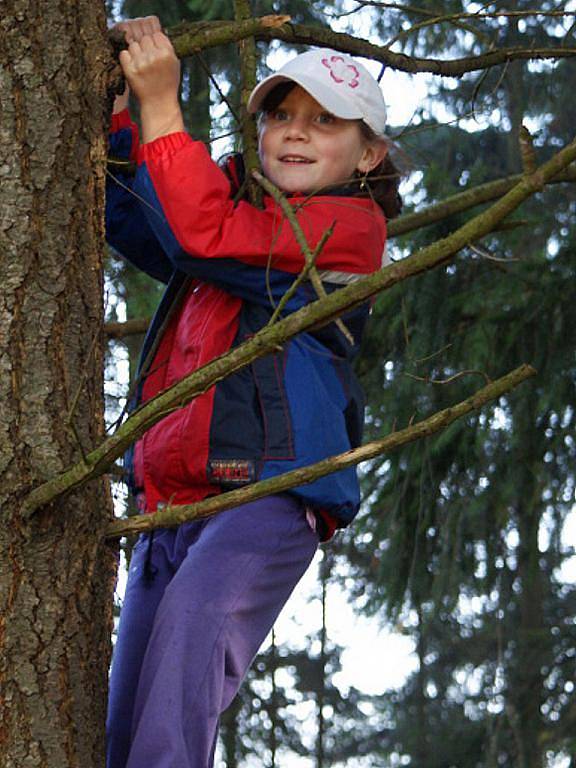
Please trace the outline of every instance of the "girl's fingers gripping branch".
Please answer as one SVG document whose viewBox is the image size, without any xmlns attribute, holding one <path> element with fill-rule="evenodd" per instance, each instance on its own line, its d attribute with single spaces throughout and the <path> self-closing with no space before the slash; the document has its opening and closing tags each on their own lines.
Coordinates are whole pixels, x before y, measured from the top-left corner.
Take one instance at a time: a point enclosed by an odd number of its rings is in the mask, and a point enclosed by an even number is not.
<svg viewBox="0 0 576 768">
<path fill-rule="evenodd" d="M 130 43 L 134 41 L 138 42 L 146 35 L 150 35 L 161 31 L 161 27 L 160 22 L 157 16 L 149 16 L 123 21 L 115 25 L 115 28 L 125 32 L 126 43 Z"/>
<path fill-rule="evenodd" d="M 125 76 L 131 88 L 140 102 L 142 108 L 155 105 L 159 107 L 167 104 L 172 105 L 177 101 L 180 77 L 180 65 L 170 41 L 162 32 L 156 32 L 151 35 L 144 35 L 140 41 L 133 40 L 125 50 L 120 53 L 120 62 Z"/>
<path fill-rule="evenodd" d="M 126 43 L 138 42 L 142 40 L 144 36 L 153 34 L 156 32 L 161 32 L 161 25 L 157 16 L 149 16 L 122 21 L 115 24 L 113 28 L 124 32 Z M 114 104 L 113 112 L 117 113 L 128 107 L 129 90 L 128 85 L 123 94 L 116 97 Z"/>
<path fill-rule="evenodd" d="M 178 100 L 178 94 L 180 79 L 180 64 L 169 38 L 161 32 L 157 32 L 143 35 L 140 41 L 133 40 L 126 49 L 120 53 L 120 63 L 126 79 L 131 89 L 139 101 L 142 126 L 142 137 L 145 143 L 172 132 L 185 130 Z"/>
</svg>

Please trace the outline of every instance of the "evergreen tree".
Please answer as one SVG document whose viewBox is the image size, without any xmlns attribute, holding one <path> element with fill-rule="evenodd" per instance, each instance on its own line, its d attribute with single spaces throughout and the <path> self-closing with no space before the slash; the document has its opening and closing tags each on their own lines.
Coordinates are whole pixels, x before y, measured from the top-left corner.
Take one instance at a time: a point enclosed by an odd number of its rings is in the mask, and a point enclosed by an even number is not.
<svg viewBox="0 0 576 768">
<path fill-rule="evenodd" d="M 378 298 L 359 367 L 369 396 L 369 434 L 392 430 L 463 397 L 477 376 L 493 377 L 521 362 L 529 361 L 540 371 L 536 382 L 484 412 L 454 425 L 436 440 L 425 441 L 372 465 L 364 480 L 371 513 L 364 516 L 362 534 L 351 541 L 348 552 L 370 611 L 386 605 L 393 615 L 404 617 L 417 645 L 420 665 L 395 700 L 396 748 L 420 768 L 436 766 L 546 766 L 547 754 L 573 753 L 569 732 L 574 704 L 571 685 L 566 685 L 565 670 L 574 671 L 571 646 L 574 590 L 558 574 L 573 554 L 561 535 L 574 500 L 574 379 L 576 372 L 571 331 L 576 321 L 571 293 L 575 270 L 574 239 L 566 224 L 574 216 L 575 196 L 571 187 L 553 187 L 525 205 L 515 226 L 473 245 L 451 266 L 404 284 Z M 438 97 L 457 114 L 493 114 L 487 130 L 469 133 L 452 125 L 439 126 L 423 108 L 417 130 L 408 131 L 407 146 L 421 172 L 426 201 L 432 202 L 473 184 L 519 171 L 522 164 L 517 131 L 527 117 L 537 129 L 536 150 L 542 160 L 574 124 L 573 106 L 562 103 L 561 111 L 550 95 L 573 80 L 573 64 L 552 67 L 515 65 L 438 86 Z M 524 19 L 481 19 L 476 37 L 456 27 L 427 27 L 405 41 L 408 49 L 436 56 L 441 44 L 448 44 L 455 55 L 474 51 L 474 41 L 489 37 L 499 47 L 548 44 L 559 36 L 560 21 L 533 17 Z M 460 215 L 401 241 L 395 247 L 396 258 L 447 233 L 459 223 Z M 557 9 L 559 4 L 538 4 L 540 10 Z M 518 11 L 533 8 L 532 3 L 517 3 Z M 469 7 L 456 2 L 447 11 Z"/>
<path fill-rule="evenodd" d="M 346 552 L 368 611 L 377 611 L 383 603 L 405 622 L 416 641 L 419 668 L 400 693 L 373 703 L 352 690 L 345 699 L 316 673 L 329 667 L 327 645 L 318 657 L 275 649 L 255 665 L 267 678 L 246 689 L 246 698 L 225 715 L 224 744 L 227 763 L 233 766 L 266 743 L 270 765 L 276 764 L 279 740 L 297 753 L 303 749 L 288 691 L 276 686 L 277 665 L 292 661 L 298 687 L 319 699 L 317 762 L 329 764 L 370 753 L 371 766 L 408 756 L 415 766 L 542 766 L 545 750 L 569 750 L 573 703 L 568 683 L 573 667 L 569 618 L 573 591 L 556 577 L 571 551 L 562 544 L 561 531 L 570 507 L 573 482 L 569 468 L 574 457 L 572 395 L 574 364 L 569 342 L 573 310 L 567 289 L 574 275 L 573 244 L 565 240 L 575 201 L 565 188 L 561 205 L 555 187 L 525 206 L 517 226 L 475 245 L 447 270 L 430 273 L 379 298 L 359 368 L 367 385 L 370 405 L 369 435 L 404 425 L 469 394 L 473 374 L 458 376 L 460 371 L 478 371 L 493 378 L 527 359 L 540 369 L 539 381 L 531 390 L 507 399 L 492 410 L 453 426 L 439 440 L 418 444 L 399 456 L 374 463 L 366 477 L 366 493 L 374 511 Z M 524 116 L 539 128 L 535 143 L 541 160 L 566 138 L 574 118 L 569 107 L 554 115 L 546 96 L 566 91 L 574 65 L 564 62 L 553 66 L 512 65 L 437 85 L 436 99 L 460 116 L 500 114 L 484 130 L 473 133 L 453 125 L 439 125 L 432 111 L 423 108 L 401 140 L 422 175 L 420 198 L 430 203 L 471 185 L 520 170 L 518 129 Z M 499 47 L 557 42 L 561 20 L 483 18 L 422 25 L 426 21 L 473 7 L 460 1 L 443 4 L 441 14 L 426 6 L 376 15 L 381 36 L 421 56 L 467 55 L 488 41 Z M 186 62 L 183 93 L 190 128 L 196 137 L 209 137 L 210 90 L 203 64 Z M 232 3 L 218 3 L 205 10 L 197 3 L 165 3 L 157 11 L 166 27 L 181 19 L 232 18 Z M 233 46 L 223 56 L 219 50 L 202 55 L 205 65 L 235 92 L 237 67 Z M 465 218 L 461 214 L 397 243 L 396 258 L 447 233 Z M 156 3 L 126 0 L 122 9 L 129 15 L 155 13 Z M 325 732 L 324 705 L 334 715 L 332 736 Z M 546 553 L 539 550 L 538 539 L 546 525 L 550 532 Z M 269 3 L 254 3 L 255 15 L 278 10 Z M 381 365 L 384 338 L 389 359 Z M 361 712 L 372 711 L 368 724 Z M 142 295 L 127 286 L 127 295 Z"/>
</svg>

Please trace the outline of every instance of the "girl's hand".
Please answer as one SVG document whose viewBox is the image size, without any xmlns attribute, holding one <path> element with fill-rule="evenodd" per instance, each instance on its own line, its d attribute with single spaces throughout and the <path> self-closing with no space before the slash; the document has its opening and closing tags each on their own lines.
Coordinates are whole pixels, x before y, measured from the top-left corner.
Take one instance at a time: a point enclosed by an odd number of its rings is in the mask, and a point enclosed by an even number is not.
<svg viewBox="0 0 576 768">
<path fill-rule="evenodd" d="M 180 79 L 180 64 L 169 38 L 160 31 L 155 31 L 150 34 L 145 31 L 148 27 L 139 25 L 131 28 L 132 37 L 127 50 L 120 52 L 120 63 L 128 84 L 139 101 L 143 136 L 145 143 L 172 132 L 185 130 L 178 100 L 178 94 Z M 136 39 L 137 34 L 141 39 Z"/>
<path fill-rule="evenodd" d="M 161 25 L 157 16 L 148 16 L 120 22 L 115 25 L 111 28 L 125 33 L 125 39 L 128 44 L 133 41 L 140 42 L 145 35 L 150 35 L 161 31 Z M 114 102 L 113 109 L 114 114 L 121 112 L 128 107 L 130 90 L 127 83 L 125 91 L 116 97 Z"/>
<path fill-rule="evenodd" d="M 125 39 L 128 44 L 134 41 L 140 42 L 145 35 L 151 35 L 162 30 L 160 22 L 157 16 L 148 16 L 119 22 L 113 26 L 113 28 L 125 32 Z"/>
<path fill-rule="evenodd" d="M 147 105 L 156 104 L 168 104 L 177 102 L 180 77 L 180 65 L 169 38 L 161 32 L 156 32 L 143 35 L 139 40 L 133 39 L 129 44 L 128 48 L 120 53 L 120 63 L 127 81 L 143 108 Z"/>
</svg>

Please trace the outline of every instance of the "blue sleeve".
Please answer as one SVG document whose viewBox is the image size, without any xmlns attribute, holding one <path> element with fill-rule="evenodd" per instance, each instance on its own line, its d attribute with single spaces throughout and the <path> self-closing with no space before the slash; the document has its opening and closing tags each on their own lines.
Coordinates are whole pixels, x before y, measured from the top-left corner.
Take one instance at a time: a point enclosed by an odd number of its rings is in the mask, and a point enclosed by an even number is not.
<svg viewBox="0 0 576 768">
<path fill-rule="evenodd" d="M 147 205 L 146 201 L 140 200 L 133 190 L 134 177 L 122 169 L 121 163 L 110 163 L 106 179 L 106 199 L 105 220 L 107 241 L 115 251 L 155 279 L 167 284 L 173 272 L 174 268 L 149 224 L 143 210 Z M 120 161 L 129 162 L 132 138 L 131 130 L 123 128 L 110 135 L 110 155 Z"/>
</svg>

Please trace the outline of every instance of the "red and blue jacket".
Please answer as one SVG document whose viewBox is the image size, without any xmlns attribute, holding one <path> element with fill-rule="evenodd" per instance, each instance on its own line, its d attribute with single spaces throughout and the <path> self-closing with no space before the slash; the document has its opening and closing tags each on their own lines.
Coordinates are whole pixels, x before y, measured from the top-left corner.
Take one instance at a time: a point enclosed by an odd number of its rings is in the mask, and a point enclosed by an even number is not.
<svg viewBox="0 0 576 768">
<path fill-rule="evenodd" d="M 127 111 L 113 117 L 111 154 L 138 162 L 135 177 L 113 170 L 108 184 L 106 221 L 108 241 L 117 252 L 167 286 L 145 340 L 136 403 L 144 402 L 194 370 L 252 336 L 267 323 L 274 309 L 304 267 L 304 256 L 279 206 L 269 197 L 261 211 L 245 201 L 234 202 L 231 178 L 210 158 L 207 148 L 184 133 L 174 133 L 140 146 Z M 188 504 L 228 489 L 278 475 L 346 451 L 360 444 L 363 424 L 363 394 L 351 367 L 370 308 L 367 304 L 342 317 L 355 342 L 352 346 L 334 323 L 300 335 L 285 344 L 282 350 L 246 366 L 152 427 L 135 446 L 131 467 L 133 491 L 144 493 L 148 511 L 156 510 L 159 503 Z M 387 229 L 381 209 L 369 199 L 337 194 L 308 197 L 296 195 L 289 198 L 312 250 L 330 225 L 335 228 L 317 259 L 317 268 L 328 292 L 381 268 Z M 346 526 L 357 512 L 360 498 L 356 470 L 350 467 L 290 491 L 312 508 L 329 529 Z M 304 281 L 291 298 L 284 312 L 293 312 L 317 298 L 309 282 Z"/>
</svg>

